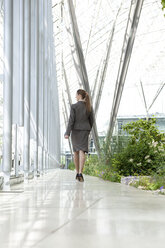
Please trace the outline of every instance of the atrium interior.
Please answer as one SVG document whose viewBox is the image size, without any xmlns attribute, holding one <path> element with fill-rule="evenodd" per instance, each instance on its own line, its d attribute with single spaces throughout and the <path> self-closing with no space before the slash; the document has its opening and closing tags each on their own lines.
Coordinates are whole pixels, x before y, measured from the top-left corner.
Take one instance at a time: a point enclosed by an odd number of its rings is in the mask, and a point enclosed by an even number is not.
<svg viewBox="0 0 165 248">
<path fill-rule="evenodd" d="M 100 168 L 98 173 L 96 168 L 104 153 L 104 161 L 109 161 L 104 145 L 110 143 L 111 150 L 116 149 L 114 143 L 119 144 L 122 138 L 128 139 L 129 135 L 123 130 L 123 126 L 133 121 L 155 119 L 155 125 L 160 133 L 159 137 L 163 137 L 165 129 L 165 0 L 51 0 L 0 0 L 0 214 L 0 242 L 3 248 L 28 248 L 32 247 L 43 248 L 65 247 L 94 248 L 106 247 L 119 248 L 132 247 L 153 248 L 164 248 L 165 239 L 163 231 L 165 227 L 165 201 L 164 180 L 159 186 L 161 194 L 136 189 L 128 185 L 104 178 L 104 170 Z M 83 89 L 88 92 L 90 98 L 95 119 L 90 136 L 89 149 L 89 163 L 94 158 L 93 174 L 86 173 L 84 183 L 75 181 L 75 173 L 69 169 L 73 162 L 74 154 L 71 139 L 63 139 L 68 123 L 72 104 L 76 103 L 76 93 L 78 89 Z M 160 143 L 161 163 L 160 158 L 155 161 L 164 165 L 161 171 L 165 181 L 165 139 L 152 141 L 153 147 Z M 141 176 L 141 169 L 132 176 Z M 119 174 L 119 177 L 131 175 L 129 173 Z M 153 174 L 144 174 L 148 180 Z M 146 160 L 150 163 L 151 154 Z M 130 156 L 129 162 L 133 161 Z M 156 163 L 153 167 L 155 171 Z"/>
</svg>

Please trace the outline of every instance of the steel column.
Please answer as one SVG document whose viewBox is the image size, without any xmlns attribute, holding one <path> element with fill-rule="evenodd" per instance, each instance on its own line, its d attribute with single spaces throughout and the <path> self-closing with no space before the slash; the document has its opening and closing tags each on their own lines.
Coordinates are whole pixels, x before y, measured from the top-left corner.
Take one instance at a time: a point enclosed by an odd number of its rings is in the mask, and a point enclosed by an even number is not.
<svg viewBox="0 0 165 248">
<path fill-rule="evenodd" d="M 44 114 L 43 112 L 44 120 L 43 130 L 44 144 L 44 170 L 48 169 L 47 168 L 47 133 L 47 100 L 48 94 L 47 96 L 48 82 L 48 47 L 48 18 L 47 7 L 48 9 L 47 3 L 48 5 L 47 0 L 45 0 L 44 3 L 44 31 L 45 29 L 44 36 L 44 66 L 43 70 L 44 74 L 44 88 L 43 86 L 44 94 L 44 103 L 43 101 L 44 107 Z"/>
<path fill-rule="evenodd" d="M 44 35 L 44 12 L 43 14 L 44 9 L 43 8 L 44 0 L 40 0 L 39 3 L 39 42 L 39 81 L 39 102 L 38 121 L 38 135 L 40 151 L 40 156 L 39 161 L 40 161 L 39 165 L 41 173 L 43 172 L 43 151 L 44 143 L 43 138 L 44 140 L 43 133 L 43 122 L 44 118 L 43 113 L 43 103 L 44 99 L 43 82 L 44 75 L 43 72 L 44 68 L 43 64 L 44 52 L 44 47 L 43 49 L 44 41 L 43 37 Z"/>
<path fill-rule="evenodd" d="M 5 0 L 4 3 L 4 90 L 3 117 L 3 160 L 2 169 L 4 176 L 4 184 L 3 188 L 5 189 L 9 181 L 11 168 L 12 154 L 12 87 L 13 65 L 13 49 L 12 51 L 13 45 L 13 1 L 9 0 Z"/>
<path fill-rule="evenodd" d="M 108 63 L 110 55 L 112 44 L 114 33 L 116 20 L 113 25 L 113 27 L 110 33 L 110 36 L 108 38 L 108 42 L 106 52 L 105 59 L 103 61 L 103 66 L 100 77 L 97 93 L 96 97 L 95 108 L 95 114 L 97 117 L 97 113 L 99 108 L 101 98 L 104 85 L 104 83 L 105 79 L 108 66 Z"/>
<path fill-rule="evenodd" d="M 35 32 L 34 36 L 35 46 L 34 56 L 35 60 L 35 81 L 33 82 L 35 85 L 35 95 L 34 99 L 35 111 L 34 117 L 35 115 L 34 126 L 35 124 L 34 133 L 35 146 L 34 153 L 34 171 L 35 175 L 37 175 L 38 169 L 38 109 L 39 95 L 38 91 L 39 87 L 39 0 L 36 0 L 34 3 L 34 12 L 35 20 L 34 18 Z"/>
<path fill-rule="evenodd" d="M 122 94 L 128 69 L 131 56 L 134 42 L 140 16 L 143 3 L 144 0 L 136 0 L 135 8 L 133 13 L 133 17 L 131 22 L 129 34 L 128 33 L 129 26 L 130 22 L 130 15 L 128 19 L 124 42 L 123 45 L 123 49 L 124 47 L 126 48 L 122 50 L 123 52 L 120 62 L 116 84 L 116 88 L 114 94 L 112 109 L 110 119 L 110 121 L 107 134 L 107 142 L 110 142 L 111 136 L 112 138 L 113 131 L 115 124 L 116 118 L 118 111 Z M 132 8 L 132 4 L 133 6 L 134 1 L 132 1 L 130 11 Z"/>
<path fill-rule="evenodd" d="M 30 39 L 31 35 L 30 34 L 30 14 L 31 0 L 24 0 L 24 163 L 23 161 L 24 165 L 25 179 L 28 175 L 30 163 L 30 116 Z"/>
<path fill-rule="evenodd" d="M 20 38 L 19 49 L 20 59 L 19 57 L 20 62 L 20 66 L 19 70 L 20 74 L 20 82 L 19 80 L 20 86 L 20 93 L 19 100 L 20 98 L 19 109 L 19 125 L 22 126 L 24 125 L 24 2 L 23 0 L 19 0 L 20 2 L 20 24 L 19 22 L 20 28 Z"/>
</svg>

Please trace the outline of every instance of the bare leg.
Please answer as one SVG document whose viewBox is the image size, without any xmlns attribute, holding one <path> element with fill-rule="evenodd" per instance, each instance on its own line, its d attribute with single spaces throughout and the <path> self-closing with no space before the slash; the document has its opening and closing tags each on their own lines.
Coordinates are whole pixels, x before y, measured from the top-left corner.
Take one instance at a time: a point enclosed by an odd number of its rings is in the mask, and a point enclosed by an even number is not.
<svg viewBox="0 0 165 248">
<path fill-rule="evenodd" d="M 79 152 L 74 152 L 74 162 L 77 174 L 78 172 L 79 174 Z"/>
<path fill-rule="evenodd" d="M 79 173 L 82 173 L 83 171 L 85 160 L 85 154 L 81 149 L 79 152 Z"/>
</svg>

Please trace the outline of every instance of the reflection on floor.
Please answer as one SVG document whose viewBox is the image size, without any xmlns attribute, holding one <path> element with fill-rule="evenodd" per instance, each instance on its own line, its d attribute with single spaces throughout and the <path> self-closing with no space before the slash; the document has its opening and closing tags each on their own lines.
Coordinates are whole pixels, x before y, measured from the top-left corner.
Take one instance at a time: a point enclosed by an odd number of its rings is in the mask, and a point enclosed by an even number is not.
<svg viewBox="0 0 165 248">
<path fill-rule="evenodd" d="M 44 248 L 127 248 L 132 247 L 135 248 L 165 248 L 165 197 L 156 195 L 123 185 L 104 181 L 98 178 L 85 176 L 85 183 L 75 181 L 75 173 L 71 171 L 56 169 L 36 179 L 32 180 L 25 184 L 16 185 L 12 187 L 13 193 L 0 193 L 0 248 L 27 248 L 31 247 Z M 20 192 L 16 193 L 18 189 Z"/>
</svg>

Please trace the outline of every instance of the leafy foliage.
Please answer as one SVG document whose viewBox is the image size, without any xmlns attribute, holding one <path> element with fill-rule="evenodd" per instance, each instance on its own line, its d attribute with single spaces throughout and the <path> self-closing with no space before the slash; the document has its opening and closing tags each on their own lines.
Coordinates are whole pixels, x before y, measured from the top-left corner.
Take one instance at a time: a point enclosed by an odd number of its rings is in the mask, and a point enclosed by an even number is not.
<svg viewBox="0 0 165 248">
<path fill-rule="evenodd" d="M 131 185 L 135 187 L 139 187 L 139 186 L 144 189 L 147 190 L 156 190 L 161 188 L 164 189 L 165 187 L 165 176 L 161 176 L 155 175 L 152 177 L 140 177 L 138 182 L 136 181 L 137 182 L 133 182 L 129 185 Z"/>
<path fill-rule="evenodd" d="M 162 8 L 163 11 L 165 8 L 165 0 L 161 0 Z"/>
<path fill-rule="evenodd" d="M 128 138 L 129 137 L 120 135 L 118 136 L 113 136 L 111 142 L 107 142 L 107 140 L 103 141 L 103 143 L 101 149 L 101 158 L 100 158 L 102 162 L 103 163 L 107 165 L 111 165 L 113 160 L 114 154 L 122 152 L 125 147 L 127 146 L 128 142 Z"/>
<path fill-rule="evenodd" d="M 120 175 L 128 176 L 129 175 L 150 175 L 154 172 L 162 173 L 164 169 L 165 157 L 165 134 L 159 132 L 155 125 L 157 119 L 153 118 L 149 120 L 143 120 L 141 119 L 137 121 L 126 124 L 123 128 L 130 136 L 129 143 L 121 153 L 116 154 L 112 161 L 114 167 L 116 171 L 118 171 Z"/>
<path fill-rule="evenodd" d="M 161 0 L 162 8 L 163 11 L 165 8 L 165 0 Z M 164 16 L 165 18 L 165 13 Z"/>
<path fill-rule="evenodd" d="M 73 162 L 70 162 L 68 166 L 68 169 L 73 170 L 75 169 L 75 166 Z"/>
<path fill-rule="evenodd" d="M 87 174 L 92 176 L 96 176 L 101 178 L 105 180 L 108 180 L 114 182 L 120 182 L 121 178 L 121 177 L 117 172 L 113 171 L 113 168 L 108 165 L 103 164 L 98 158 L 97 155 L 92 155 L 87 158 L 84 169 L 84 174 Z"/>
</svg>

